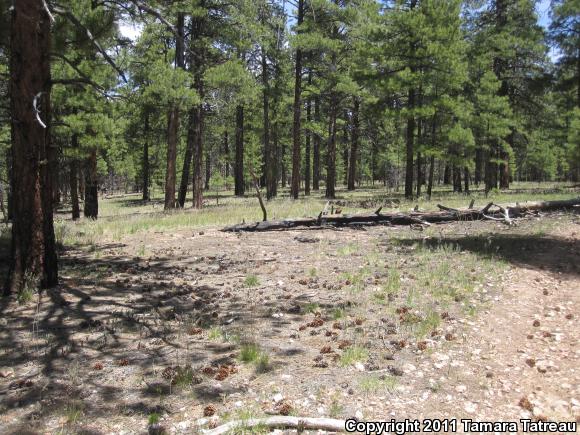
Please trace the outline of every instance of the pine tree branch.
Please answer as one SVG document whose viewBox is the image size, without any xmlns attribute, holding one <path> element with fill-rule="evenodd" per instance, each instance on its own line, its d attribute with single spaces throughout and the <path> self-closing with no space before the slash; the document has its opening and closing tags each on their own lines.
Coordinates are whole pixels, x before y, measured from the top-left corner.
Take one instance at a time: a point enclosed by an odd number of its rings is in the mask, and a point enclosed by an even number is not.
<svg viewBox="0 0 580 435">
<path fill-rule="evenodd" d="M 95 47 L 101 54 L 110 65 L 116 70 L 126 84 L 128 82 L 125 76 L 123 71 L 119 68 L 113 60 L 102 47 L 99 42 L 95 39 L 89 29 L 81 23 L 77 17 L 72 13 L 68 10 L 59 6 L 54 8 L 54 12 L 60 15 L 65 17 L 72 23 L 80 29 L 84 31 L 86 35 Z"/>
</svg>

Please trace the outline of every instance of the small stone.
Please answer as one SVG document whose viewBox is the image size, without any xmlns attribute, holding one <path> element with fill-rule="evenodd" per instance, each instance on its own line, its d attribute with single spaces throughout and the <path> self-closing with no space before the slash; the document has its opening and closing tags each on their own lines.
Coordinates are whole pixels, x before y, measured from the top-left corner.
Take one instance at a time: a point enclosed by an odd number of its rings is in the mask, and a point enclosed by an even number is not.
<svg viewBox="0 0 580 435">
<path fill-rule="evenodd" d="M 362 372 L 365 371 L 365 367 L 363 363 L 359 362 L 356 362 L 354 365 L 354 366 L 357 370 Z"/>
<path fill-rule="evenodd" d="M 539 327 L 541 325 L 540 321 L 536 319 L 535 321 L 534 319 L 533 326 L 535 327 Z"/>
<path fill-rule="evenodd" d="M 466 412 L 472 414 L 476 412 L 477 410 L 477 406 L 475 403 L 469 402 L 465 402 L 464 409 Z"/>
<path fill-rule="evenodd" d="M 6 368 L 0 368 L 0 377 L 5 378 L 9 377 L 14 376 L 14 369 L 9 367 L 4 367 Z"/>
<path fill-rule="evenodd" d="M 459 393 L 463 393 L 467 391 L 467 387 L 464 385 L 459 385 L 454 389 Z"/>
</svg>

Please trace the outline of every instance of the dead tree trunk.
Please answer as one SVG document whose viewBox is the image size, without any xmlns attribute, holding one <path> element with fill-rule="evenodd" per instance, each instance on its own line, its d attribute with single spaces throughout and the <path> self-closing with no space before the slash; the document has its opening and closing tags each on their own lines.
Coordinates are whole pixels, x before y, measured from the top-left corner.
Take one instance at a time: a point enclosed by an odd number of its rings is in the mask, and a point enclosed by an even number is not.
<svg viewBox="0 0 580 435">
<path fill-rule="evenodd" d="M 325 215 L 321 212 L 319 216 L 315 217 L 262 222 L 246 223 L 227 227 L 222 230 L 228 232 L 246 231 L 251 232 L 290 229 L 302 227 L 350 226 L 375 225 L 424 225 L 428 226 L 432 224 L 459 221 L 496 220 L 510 223 L 511 219 L 523 216 L 528 212 L 553 210 L 580 207 L 580 198 L 570 200 L 538 202 L 503 207 L 495 206 L 492 202 L 481 210 L 473 209 L 455 209 L 439 206 L 442 211 L 401 213 L 381 213 L 382 206 L 376 212 L 352 215 Z"/>
<path fill-rule="evenodd" d="M 194 109 L 195 113 L 195 132 L 194 137 L 195 137 L 193 161 L 193 207 L 197 209 L 201 209 L 203 205 L 203 146 L 203 138 L 202 134 L 203 122 L 203 105 L 199 105 Z"/>
<path fill-rule="evenodd" d="M 54 156 L 50 149 L 50 46 L 50 18 L 42 0 L 20 0 L 13 3 L 11 11 L 10 48 L 10 106 L 12 133 L 12 205 L 13 217 L 11 251 L 11 260 L 5 294 L 16 293 L 27 287 L 49 287 L 57 284 L 58 274 L 52 211 L 52 188 L 48 169 Z"/>
</svg>

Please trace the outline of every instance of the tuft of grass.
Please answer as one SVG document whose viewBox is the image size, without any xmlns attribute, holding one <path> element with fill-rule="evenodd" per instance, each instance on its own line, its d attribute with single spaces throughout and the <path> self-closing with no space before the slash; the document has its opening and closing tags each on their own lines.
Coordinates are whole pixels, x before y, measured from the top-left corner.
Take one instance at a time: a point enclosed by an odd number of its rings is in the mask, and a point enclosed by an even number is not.
<svg viewBox="0 0 580 435">
<path fill-rule="evenodd" d="M 259 285 L 259 281 L 258 277 L 254 274 L 250 274 L 245 278 L 244 283 L 244 285 L 249 288 L 255 287 Z"/>
<path fill-rule="evenodd" d="M 77 423 L 83 415 L 84 411 L 84 404 L 80 401 L 72 401 L 65 405 L 64 412 L 64 416 L 66 417 L 67 423 L 73 425 Z"/>
<path fill-rule="evenodd" d="M 212 327 L 208 332 L 208 339 L 212 341 L 220 341 L 224 338 L 224 334 L 222 329 L 219 327 Z"/>
<path fill-rule="evenodd" d="M 369 356 L 368 352 L 365 348 L 358 346 L 351 346 L 346 349 L 342 354 L 340 358 L 340 364 L 342 367 L 352 365 L 358 362 L 365 362 Z"/>
<path fill-rule="evenodd" d="M 390 392 L 394 390 L 398 382 L 397 378 L 393 376 L 389 375 L 370 375 L 366 376 L 359 381 L 359 388 L 362 392 L 369 393 L 375 393 L 384 390 L 386 390 Z"/>
<path fill-rule="evenodd" d="M 248 363 L 252 363 L 258 360 L 260 353 L 260 347 L 255 344 L 245 344 L 241 347 L 239 359 L 243 362 Z"/>
<path fill-rule="evenodd" d="M 177 387 L 183 388 L 192 385 L 195 377 L 195 374 L 191 366 L 186 366 L 184 367 L 179 367 L 177 370 L 177 374 L 173 380 L 173 384 Z"/>
<path fill-rule="evenodd" d="M 333 320 L 338 320 L 342 319 L 346 317 L 346 313 L 344 309 L 340 308 L 334 308 L 332 312 L 332 316 Z"/>
<path fill-rule="evenodd" d="M 154 425 L 160 422 L 160 414 L 154 412 L 148 415 L 148 424 L 150 425 Z"/>
<path fill-rule="evenodd" d="M 441 317 L 437 312 L 433 311 L 429 311 L 424 319 L 414 325 L 414 335 L 418 338 L 422 338 L 430 334 L 431 331 L 438 328 L 441 322 Z"/>
<path fill-rule="evenodd" d="M 305 313 L 314 313 L 319 311 L 319 304 L 317 303 L 309 303 L 305 305 L 304 309 Z"/>
<path fill-rule="evenodd" d="M 270 361 L 269 356 L 267 353 L 261 352 L 256 361 L 256 369 L 258 373 L 264 373 L 270 370 Z"/>
<path fill-rule="evenodd" d="M 25 286 L 17 295 L 17 302 L 22 305 L 29 303 L 33 299 L 35 292 L 35 291 L 28 286 Z"/>
<path fill-rule="evenodd" d="M 271 366 L 270 361 L 269 355 L 264 351 L 257 345 L 253 343 L 242 345 L 240 352 L 239 358 L 242 362 L 247 363 L 254 363 L 256 367 L 256 371 L 259 373 L 263 373 L 269 371 Z"/>
<path fill-rule="evenodd" d="M 317 269 L 314 267 L 313 267 L 309 269 L 309 276 L 314 278 L 315 277 L 317 276 Z"/>
</svg>

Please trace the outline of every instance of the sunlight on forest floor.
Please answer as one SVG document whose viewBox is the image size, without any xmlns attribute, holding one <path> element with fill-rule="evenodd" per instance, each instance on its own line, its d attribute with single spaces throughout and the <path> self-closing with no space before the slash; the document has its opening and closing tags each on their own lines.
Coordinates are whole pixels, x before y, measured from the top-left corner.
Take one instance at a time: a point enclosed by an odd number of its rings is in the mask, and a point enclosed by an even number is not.
<svg viewBox="0 0 580 435">
<path fill-rule="evenodd" d="M 139 232 L 156 231 L 184 228 L 199 228 L 228 225 L 261 220 L 262 214 L 255 196 L 247 196 L 243 198 L 234 197 L 232 192 L 221 192 L 216 201 L 216 193 L 205 192 L 204 209 L 194 210 L 187 203 L 185 209 L 168 212 L 163 212 L 163 200 L 160 191 L 145 205 L 138 194 L 116 195 L 109 198 L 101 199 L 99 219 L 95 221 L 82 219 L 76 223 L 72 221 L 66 208 L 61 210 L 57 215 L 55 227 L 57 241 L 63 245 L 92 244 L 103 238 L 113 241 L 120 241 L 125 235 Z M 401 192 L 387 192 L 380 184 L 373 188 L 363 188 L 350 192 L 344 189 L 339 189 L 334 203 L 346 214 L 374 210 L 383 205 L 383 211 L 410 211 L 417 205 L 422 210 L 436 210 L 438 204 L 459 208 L 466 208 L 471 200 L 475 200 L 475 207 L 482 207 L 490 201 L 502 204 L 538 200 L 553 200 L 564 199 L 576 196 L 573 189 L 562 183 L 514 183 L 509 191 L 499 191 L 490 193 L 487 198 L 482 190 L 474 190 L 470 194 L 454 193 L 447 189 L 439 189 L 435 191 L 430 201 L 422 198 L 418 201 L 409 201 L 404 199 Z M 266 202 L 269 220 L 291 218 L 317 216 L 324 207 L 327 201 L 324 197 L 324 189 L 295 201 L 290 199 L 287 190 L 282 190 L 276 199 Z"/>
</svg>

